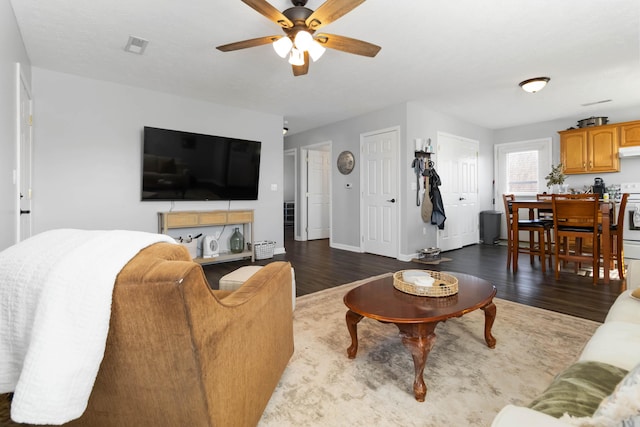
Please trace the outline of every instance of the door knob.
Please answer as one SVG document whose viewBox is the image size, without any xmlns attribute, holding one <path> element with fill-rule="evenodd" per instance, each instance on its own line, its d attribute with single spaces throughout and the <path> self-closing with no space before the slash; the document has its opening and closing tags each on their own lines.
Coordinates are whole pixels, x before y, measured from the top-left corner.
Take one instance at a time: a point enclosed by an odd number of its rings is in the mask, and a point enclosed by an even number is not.
<svg viewBox="0 0 640 427">
<path fill-rule="evenodd" d="M 395 201 L 395 198 L 390 199 L 392 200 L 387 200 L 387 202 L 395 203 L 396 199 Z"/>
<path fill-rule="evenodd" d="M 464 197 L 460 197 L 459 200 L 461 201 L 466 199 Z"/>
<path fill-rule="evenodd" d="M 22 210 L 21 208 L 20 212 L 21 216 L 23 214 L 29 214 L 31 213 L 30 210 Z"/>
</svg>

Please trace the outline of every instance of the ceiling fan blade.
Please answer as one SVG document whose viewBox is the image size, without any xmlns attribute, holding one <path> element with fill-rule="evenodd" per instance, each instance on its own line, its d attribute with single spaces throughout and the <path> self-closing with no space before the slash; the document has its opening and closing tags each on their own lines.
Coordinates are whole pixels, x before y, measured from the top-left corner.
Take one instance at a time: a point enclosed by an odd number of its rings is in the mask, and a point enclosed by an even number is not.
<svg viewBox="0 0 640 427">
<path fill-rule="evenodd" d="M 294 76 L 299 76 L 304 75 L 308 73 L 309 65 L 309 54 L 305 50 L 304 55 L 304 64 L 300 66 L 292 65 L 292 68 Z"/>
<path fill-rule="evenodd" d="M 371 57 L 375 57 L 381 49 L 381 47 L 364 41 L 342 36 L 330 34 L 318 34 L 313 38 L 318 42 L 325 47 L 334 49 L 354 54 Z"/>
<path fill-rule="evenodd" d="M 267 44 L 272 43 L 284 36 L 277 35 L 279 36 L 269 36 L 258 38 L 241 41 L 219 46 L 217 46 L 217 49 L 223 52 L 233 51 L 248 48 L 259 46 Z"/>
<path fill-rule="evenodd" d="M 265 0 L 241 0 L 246 4 L 270 20 L 283 27 L 284 28 L 290 28 L 294 25 L 292 21 Z"/>
<path fill-rule="evenodd" d="M 366 0 L 327 0 L 307 18 L 305 22 L 308 27 L 313 30 L 316 30 L 338 19 L 358 6 Z"/>
</svg>

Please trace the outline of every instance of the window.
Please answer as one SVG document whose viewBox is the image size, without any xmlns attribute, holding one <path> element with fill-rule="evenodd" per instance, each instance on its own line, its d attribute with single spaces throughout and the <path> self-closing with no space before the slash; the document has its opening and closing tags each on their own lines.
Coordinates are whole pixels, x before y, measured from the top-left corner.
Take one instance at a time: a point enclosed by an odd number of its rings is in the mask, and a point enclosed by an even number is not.
<svg viewBox="0 0 640 427">
<path fill-rule="evenodd" d="M 538 151 L 523 151 L 519 152 L 511 152 L 506 154 L 506 193 L 512 194 L 523 193 L 537 193 L 539 188 L 538 159 Z"/>
<path fill-rule="evenodd" d="M 526 198 L 535 198 L 537 194 L 547 191 L 545 177 L 551 169 L 552 161 L 552 137 L 540 139 L 498 144 L 494 145 L 494 177 L 495 181 L 494 194 L 494 209 L 503 212 L 504 208 L 502 194 L 514 194 L 519 197 Z M 506 238 L 506 221 L 502 221 L 501 238 Z"/>
</svg>

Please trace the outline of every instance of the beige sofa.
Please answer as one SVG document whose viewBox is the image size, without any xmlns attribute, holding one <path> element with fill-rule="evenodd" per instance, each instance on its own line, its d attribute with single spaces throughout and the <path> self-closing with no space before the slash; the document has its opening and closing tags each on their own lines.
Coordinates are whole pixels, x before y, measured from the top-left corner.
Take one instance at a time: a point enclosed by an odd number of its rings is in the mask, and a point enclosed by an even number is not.
<svg viewBox="0 0 640 427">
<path fill-rule="evenodd" d="M 640 260 L 630 260 L 627 276 L 627 290 L 618 297 L 610 309 L 604 323 L 596 331 L 584 348 L 574 364 L 558 375 L 546 391 L 526 407 L 512 405 L 508 405 L 499 412 L 492 423 L 492 427 L 548 427 L 574 425 L 591 426 L 640 426 L 640 300 L 633 298 L 631 294 L 640 296 Z M 626 418 L 630 413 L 636 413 L 636 417 Z"/>
<path fill-rule="evenodd" d="M 80 418 L 64 425 L 97 427 L 132 426 L 256 426 L 293 352 L 293 327 L 291 299 L 291 265 L 286 262 L 273 262 L 264 267 L 235 292 L 211 290 L 200 265 L 192 261 L 184 246 L 167 243 L 156 243 L 139 252 L 119 273 L 114 287 L 110 323 L 105 352 L 86 410 Z M 0 395 L 0 425 L 15 425 L 8 418 L 10 395 Z"/>
</svg>

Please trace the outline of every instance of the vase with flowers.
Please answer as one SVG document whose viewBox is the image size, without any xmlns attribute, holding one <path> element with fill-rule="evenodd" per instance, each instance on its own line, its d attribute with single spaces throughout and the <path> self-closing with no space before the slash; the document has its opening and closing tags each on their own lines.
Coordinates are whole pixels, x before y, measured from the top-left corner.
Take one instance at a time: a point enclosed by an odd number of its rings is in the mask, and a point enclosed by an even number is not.
<svg viewBox="0 0 640 427">
<path fill-rule="evenodd" d="M 547 181 L 547 188 L 551 189 L 553 193 L 566 193 L 568 190 L 568 185 L 565 185 L 566 176 L 563 171 L 564 170 L 562 162 L 557 165 L 552 167 L 551 171 L 545 178 Z"/>
</svg>

